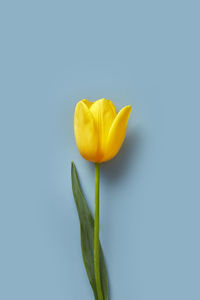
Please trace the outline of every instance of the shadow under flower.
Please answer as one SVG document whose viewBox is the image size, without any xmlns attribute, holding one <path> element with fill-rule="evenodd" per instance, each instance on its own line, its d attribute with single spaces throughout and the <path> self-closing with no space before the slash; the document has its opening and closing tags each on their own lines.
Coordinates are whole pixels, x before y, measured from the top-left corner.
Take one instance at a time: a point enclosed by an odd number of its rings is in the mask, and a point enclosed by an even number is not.
<svg viewBox="0 0 200 300">
<path fill-rule="evenodd" d="M 111 184 L 115 182 L 116 185 L 117 181 L 125 175 L 125 173 L 129 172 L 132 167 L 137 161 L 139 157 L 140 152 L 142 145 L 142 133 L 140 129 L 138 128 L 133 128 L 130 132 L 130 129 L 126 137 L 123 145 L 118 154 L 111 160 L 107 162 L 102 164 L 102 176 L 110 182 Z"/>
</svg>

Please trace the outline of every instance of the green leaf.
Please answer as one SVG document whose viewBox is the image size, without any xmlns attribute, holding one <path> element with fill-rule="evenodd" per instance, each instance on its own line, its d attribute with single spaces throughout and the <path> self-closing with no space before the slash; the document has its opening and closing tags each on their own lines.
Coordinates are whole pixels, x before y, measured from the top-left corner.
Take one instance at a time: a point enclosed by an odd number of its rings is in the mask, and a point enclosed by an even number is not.
<svg viewBox="0 0 200 300">
<path fill-rule="evenodd" d="M 94 270 L 94 220 L 91 213 L 86 201 L 83 195 L 80 185 L 75 165 L 72 161 L 71 169 L 72 187 L 74 198 L 76 205 L 78 213 L 80 223 L 81 241 L 82 254 L 84 263 L 89 280 L 94 294 L 95 300 L 98 300 Z M 108 283 L 106 267 L 103 252 L 100 244 L 100 264 L 101 284 L 104 297 L 104 300 L 108 300 Z"/>
</svg>

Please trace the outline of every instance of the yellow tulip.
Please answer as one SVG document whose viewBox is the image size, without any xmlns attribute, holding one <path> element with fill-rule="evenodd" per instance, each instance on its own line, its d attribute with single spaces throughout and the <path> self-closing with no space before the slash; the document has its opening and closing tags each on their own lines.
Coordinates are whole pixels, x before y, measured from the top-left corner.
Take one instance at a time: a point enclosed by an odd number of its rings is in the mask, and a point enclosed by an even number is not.
<svg viewBox="0 0 200 300">
<path fill-rule="evenodd" d="M 127 124 L 131 110 L 131 105 L 126 106 L 117 113 L 114 104 L 110 100 L 102 99 L 93 102 L 83 99 L 77 103 L 75 110 L 74 119 L 74 129 L 77 146 L 81 155 L 87 160 L 94 162 L 99 163 L 107 161 L 111 159 L 117 154 L 121 147 L 125 138 Z"/>
</svg>

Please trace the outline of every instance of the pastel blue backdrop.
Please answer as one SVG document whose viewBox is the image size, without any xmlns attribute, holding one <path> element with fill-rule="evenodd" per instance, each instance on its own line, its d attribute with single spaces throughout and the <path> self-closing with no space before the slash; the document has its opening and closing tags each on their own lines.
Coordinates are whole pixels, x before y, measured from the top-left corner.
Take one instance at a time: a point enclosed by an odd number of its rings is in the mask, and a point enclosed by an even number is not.
<svg viewBox="0 0 200 300">
<path fill-rule="evenodd" d="M 0 29 L 1 33 L 0 62 L 0 183 L 0 300 L 67 300 L 94 299 L 82 261 L 79 234 L 78 218 L 71 191 L 70 164 L 72 160 L 76 163 L 82 186 L 92 211 L 94 207 L 94 168 L 79 155 L 73 135 L 73 115 L 76 102 L 83 98 L 94 100 L 104 97 L 115 102 L 118 110 L 128 103 L 132 105 L 132 113 L 129 121 L 126 140 L 118 156 L 101 167 L 101 202 L 100 206 L 101 222 L 100 234 L 108 269 L 111 300 L 178 300 L 200 300 L 200 243 L 199 239 L 200 221 L 200 193 L 199 189 L 200 151 L 199 133 L 200 123 L 200 82 L 199 1 L 60 1 L 11 1 L 2 1 L 0 5 Z"/>
</svg>

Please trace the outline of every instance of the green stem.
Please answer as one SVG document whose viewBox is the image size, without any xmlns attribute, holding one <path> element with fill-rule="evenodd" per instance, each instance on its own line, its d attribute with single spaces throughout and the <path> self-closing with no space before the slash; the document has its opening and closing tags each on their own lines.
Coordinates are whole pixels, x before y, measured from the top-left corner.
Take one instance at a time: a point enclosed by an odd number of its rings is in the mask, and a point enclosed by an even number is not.
<svg viewBox="0 0 200 300">
<path fill-rule="evenodd" d="M 97 290 L 98 300 L 103 300 L 103 296 L 101 286 L 100 272 L 99 255 L 99 173 L 100 165 L 99 163 L 95 163 L 95 210 L 94 229 L 94 268 L 96 283 Z"/>
</svg>

